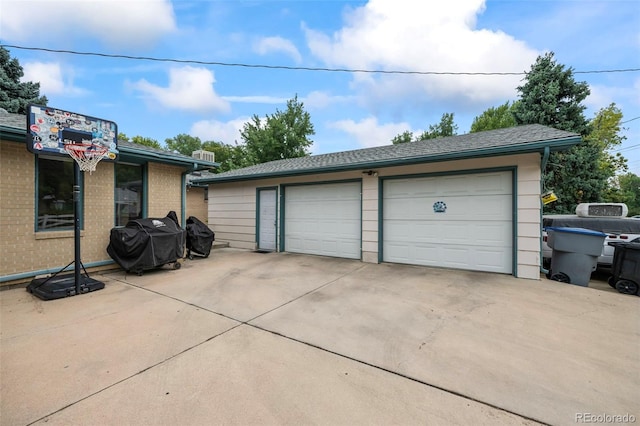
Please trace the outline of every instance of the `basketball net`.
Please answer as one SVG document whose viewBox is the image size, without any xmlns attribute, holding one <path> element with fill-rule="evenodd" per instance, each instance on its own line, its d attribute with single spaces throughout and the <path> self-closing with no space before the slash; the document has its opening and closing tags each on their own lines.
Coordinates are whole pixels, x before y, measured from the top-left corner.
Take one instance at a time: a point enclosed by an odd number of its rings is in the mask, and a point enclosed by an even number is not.
<svg viewBox="0 0 640 426">
<path fill-rule="evenodd" d="M 98 144 L 86 143 L 78 143 L 76 144 L 65 144 L 64 148 L 69 155 L 77 162 L 81 171 L 88 171 L 90 174 L 96 170 L 97 163 L 105 157 L 108 152 L 108 148 Z"/>
</svg>

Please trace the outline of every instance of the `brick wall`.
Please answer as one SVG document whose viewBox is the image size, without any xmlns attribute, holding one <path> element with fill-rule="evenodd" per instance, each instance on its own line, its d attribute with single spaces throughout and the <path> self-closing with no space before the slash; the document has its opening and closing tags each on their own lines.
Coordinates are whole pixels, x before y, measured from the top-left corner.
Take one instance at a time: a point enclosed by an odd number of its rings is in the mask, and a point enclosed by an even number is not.
<svg viewBox="0 0 640 426">
<path fill-rule="evenodd" d="M 178 167 L 154 163 L 150 163 L 148 167 L 148 217 L 165 217 L 169 211 L 175 211 L 180 220 L 182 203 L 181 198 L 181 179 L 182 169 Z"/>
<path fill-rule="evenodd" d="M 190 187 L 192 188 L 187 188 L 186 207 L 186 214 L 185 218 L 188 218 L 190 216 L 194 216 L 204 223 L 208 223 L 208 205 L 205 199 L 205 188 Z"/>
<path fill-rule="evenodd" d="M 0 277 L 50 270 L 55 272 L 74 260 L 74 230 L 35 232 L 35 155 L 29 152 L 23 143 L 0 141 L 0 254 Z M 102 161 L 92 174 L 84 172 L 84 226 L 81 232 L 81 259 L 84 265 L 97 262 L 112 261 L 106 251 L 111 230 L 115 224 L 114 197 L 114 163 Z M 148 169 L 148 217 L 163 217 L 173 209 L 181 217 L 181 167 L 150 163 Z M 0 283 L 1 286 L 30 281 L 31 277 Z M 195 213 L 206 220 L 206 213 Z M 118 267 L 110 264 L 99 269 Z M 199 202 L 204 203 L 202 193 Z"/>
<path fill-rule="evenodd" d="M 0 271 L 2 275 L 24 271 L 26 264 L 31 263 L 33 258 L 41 256 L 34 245 L 34 215 L 35 203 L 34 199 L 35 181 L 34 172 L 35 162 L 34 155 L 28 152 L 25 145 L 17 143 L 1 142 L 0 148 L 0 249 L 2 254 L 0 258 Z"/>
<path fill-rule="evenodd" d="M 27 151 L 24 144 L 3 141 L 0 145 L 0 196 L 2 208 L 0 215 L 0 276 L 60 268 L 74 260 L 74 234 L 72 230 L 58 231 L 35 232 L 35 159 L 33 154 Z M 113 163 L 101 162 L 93 174 L 85 173 L 84 180 L 84 226 L 81 232 L 81 259 L 84 264 L 111 259 L 105 251 L 109 238 L 109 232 L 114 223 L 114 170 Z"/>
</svg>

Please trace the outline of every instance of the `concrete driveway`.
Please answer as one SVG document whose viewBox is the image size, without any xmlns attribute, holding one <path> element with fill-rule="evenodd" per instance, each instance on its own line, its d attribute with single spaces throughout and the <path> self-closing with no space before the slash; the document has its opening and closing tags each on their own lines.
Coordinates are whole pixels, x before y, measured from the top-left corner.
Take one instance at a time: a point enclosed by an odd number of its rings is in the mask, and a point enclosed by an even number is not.
<svg viewBox="0 0 640 426">
<path fill-rule="evenodd" d="M 602 420 L 640 418 L 640 298 L 548 281 L 521 280 L 501 275 L 386 264 L 365 264 L 358 261 L 281 253 L 264 254 L 230 249 L 216 249 L 208 259 L 186 260 L 181 270 L 159 269 L 137 277 L 120 271 L 91 275 L 107 284 L 105 290 L 44 303 L 21 288 L 0 291 L 0 425 L 115 424 L 119 425 L 294 424 L 570 424 L 603 416 Z"/>
</svg>

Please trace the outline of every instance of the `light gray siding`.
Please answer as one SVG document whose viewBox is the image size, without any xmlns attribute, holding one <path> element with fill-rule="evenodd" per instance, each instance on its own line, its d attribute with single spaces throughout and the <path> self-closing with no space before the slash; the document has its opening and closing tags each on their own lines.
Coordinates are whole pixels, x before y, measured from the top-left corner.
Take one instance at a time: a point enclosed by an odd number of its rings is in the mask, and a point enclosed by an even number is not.
<svg viewBox="0 0 640 426">
<path fill-rule="evenodd" d="M 539 279 L 540 247 L 540 217 L 541 213 L 540 190 L 540 155 L 536 153 L 527 154 L 393 167 L 383 168 L 376 170 L 378 176 L 365 174 L 365 170 L 267 179 L 233 183 L 211 184 L 209 190 L 209 223 L 216 233 L 216 240 L 229 242 L 231 247 L 250 249 L 256 249 L 256 188 L 273 186 L 280 187 L 290 184 L 308 182 L 328 182 L 338 180 L 362 179 L 362 260 L 366 262 L 377 263 L 379 258 L 379 177 L 405 175 L 426 175 L 434 173 L 469 171 L 515 167 L 516 181 L 516 212 L 517 221 L 515 225 L 516 239 L 516 269 L 513 274 L 520 278 Z"/>
</svg>

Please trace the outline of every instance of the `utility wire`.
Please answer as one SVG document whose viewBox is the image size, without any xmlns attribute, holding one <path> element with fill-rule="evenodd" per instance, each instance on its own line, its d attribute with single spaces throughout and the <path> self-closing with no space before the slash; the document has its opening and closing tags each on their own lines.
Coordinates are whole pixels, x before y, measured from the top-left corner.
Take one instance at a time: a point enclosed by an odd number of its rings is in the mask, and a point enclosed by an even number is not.
<svg viewBox="0 0 640 426">
<path fill-rule="evenodd" d="M 624 124 L 635 120 L 640 119 L 640 116 L 636 117 L 622 122 L 619 124 Z"/>
<path fill-rule="evenodd" d="M 622 151 L 627 150 L 638 147 L 640 146 L 640 144 L 637 144 L 622 148 L 620 148 L 612 151 L 614 152 L 618 152 Z"/>
<path fill-rule="evenodd" d="M 342 68 L 300 67 L 277 65 L 254 64 L 238 63 L 231 63 L 211 61 L 187 60 L 168 58 L 160 58 L 99 53 L 93 52 L 83 52 L 68 50 L 63 50 L 0 44 L 0 47 L 16 49 L 69 54 L 73 55 L 92 56 L 123 59 L 192 64 L 236 67 L 291 70 L 332 72 L 359 73 L 384 74 L 431 75 L 467 75 L 492 76 L 527 75 L 527 72 L 485 72 L 415 71 L 354 69 Z M 610 73 L 639 72 L 640 68 L 630 68 L 628 69 L 592 70 L 584 71 L 573 71 L 574 74 L 591 74 Z"/>
</svg>

